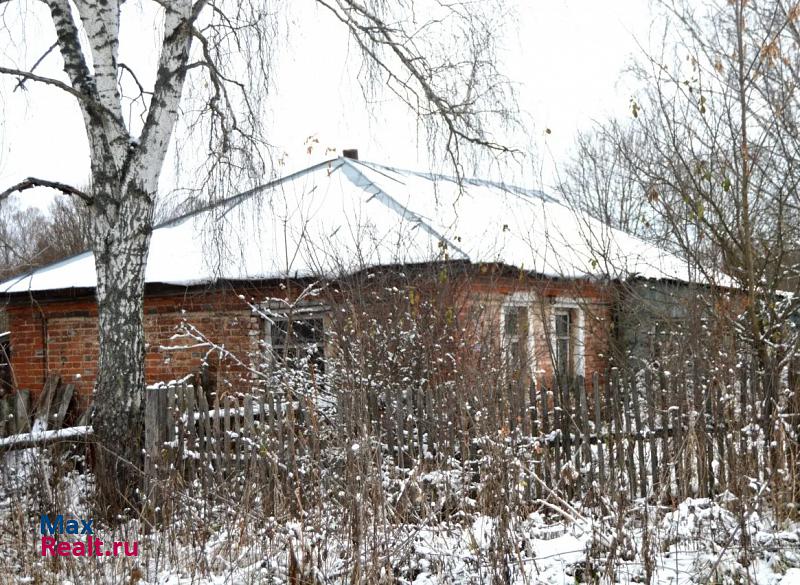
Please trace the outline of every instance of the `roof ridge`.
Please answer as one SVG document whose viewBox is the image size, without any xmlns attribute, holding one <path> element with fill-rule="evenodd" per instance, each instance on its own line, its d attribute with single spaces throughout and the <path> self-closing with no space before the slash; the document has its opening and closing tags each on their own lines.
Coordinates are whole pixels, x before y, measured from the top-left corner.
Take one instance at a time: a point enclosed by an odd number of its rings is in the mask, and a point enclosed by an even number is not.
<svg viewBox="0 0 800 585">
<path fill-rule="evenodd" d="M 342 166 L 346 165 L 359 175 L 359 177 L 379 191 L 372 196 L 381 194 L 383 199 L 382 203 L 388 208 L 397 213 L 401 210 L 406 217 L 416 223 L 441 242 L 445 242 L 451 249 L 462 255 L 464 260 L 470 260 L 469 255 L 449 239 L 442 234 L 425 220 L 420 214 L 404 205 L 398 201 L 389 193 L 372 181 L 360 170 L 353 164 L 355 161 L 351 159 L 345 159 Z M 354 182 L 348 177 L 355 186 L 361 187 Z"/>
<path fill-rule="evenodd" d="M 456 183 L 462 182 L 468 184 L 476 186 L 488 186 L 502 189 L 518 195 L 524 195 L 541 199 L 547 202 L 563 205 L 565 203 L 558 198 L 542 190 L 529 188 L 505 182 L 486 179 L 482 179 L 475 177 L 463 177 L 460 179 L 455 176 L 438 173 L 428 172 L 391 166 L 364 160 L 357 159 L 350 162 L 359 163 L 368 167 L 372 170 L 377 171 L 376 167 L 389 170 L 395 172 L 412 174 L 421 178 L 432 180 L 444 180 Z"/>
<path fill-rule="evenodd" d="M 288 174 L 276 178 L 263 184 L 219 200 L 207 203 L 201 206 L 164 221 L 153 226 L 153 230 L 179 223 L 188 218 L 225 205 L 235 206 L 258 192 L 269 189 L 330 164 L 337 162 L 341 163 L 335 170 L 340 169 L 343 163 L 360 164 L 378 172 L 381 168 L 394 172 L 411 174 L 429 180 L 444 180 L 458 183 L 459 179 L 455 176 L 403 168 L 357 159 L 340 156 L 335 158 L 328 159 Z M 464 177 L 459 181 L 476 186 L 488 186 L 502 189 L 520 195 L 538 198 L 548 202 L 564 205 L 562 201 L 541 190 L 528 188 L 500 181 L 480 179 L 476 177 Z M 386 176 L 392 180 L 397 180 L 392 177 Z"/>
<path fill-rule="evenodd" d="M 336 157 L 319 162 L 294 172 L 276 178 L 268 182 L 228 197 L 215 201 L 210 202 L 197 208 L 174 217 L 153 226 L 153 230 L 158 229 L 179 223 L 192 216 L 232 203 L 232 207 L 240 203 L 251 196 L 261 191 L 269 189 L 330 164 L 343 159 L 343 157 Z M 340 166 L 332 170 L 337 170 Z"/>
</svg>

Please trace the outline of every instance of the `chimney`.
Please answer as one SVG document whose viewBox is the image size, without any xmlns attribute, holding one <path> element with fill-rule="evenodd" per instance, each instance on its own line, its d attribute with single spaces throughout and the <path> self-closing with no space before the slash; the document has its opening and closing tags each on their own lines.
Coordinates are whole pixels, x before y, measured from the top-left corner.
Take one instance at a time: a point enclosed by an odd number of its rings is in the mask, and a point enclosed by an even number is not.
<svg viewBox="0 0 800 585">
<path fill-rule="evenodd" d="M 342 155 L 344 158 L 348 158 L 354 160 L 359 160 L 358 149 L 343 149 L 342 151 Z"/>
</svg>

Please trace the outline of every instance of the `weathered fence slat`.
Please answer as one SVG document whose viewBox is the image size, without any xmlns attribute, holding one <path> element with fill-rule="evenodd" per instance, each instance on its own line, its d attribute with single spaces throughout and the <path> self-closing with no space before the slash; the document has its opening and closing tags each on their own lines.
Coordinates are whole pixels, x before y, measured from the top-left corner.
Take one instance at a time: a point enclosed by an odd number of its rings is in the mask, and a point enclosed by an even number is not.
<svg viewBox="0 0 800 585">
<path fill-rule="evenodd" d="M 184 383 L 182 388 L 184 396 L 184 402 L 185 406 L 184 411 L 185 421 L 186 460 L 186 472 L 190 478 L 194 478 L 196 469 L 197 443 L 197 439 L 195 415 L 196 410 L 195 401 L 195 391 L 193 386 Z"/>
<path fill-rule="evenodd" d="M 15 433 L 21 433 L 28 432 L 30 429 L 30 391 L 25 389 L 19 390 L 15 393 Z"/>
<path fill-rule="evenodd" d="M 242 467 L 246 469 L 249 465 L 252 448 L 255 429 L 255 415 L 254 410 L 256 407 L 254 404 L 254 397 L 250 394 L 246 394 L 243 401 L 244 409 L 244 438 L 239 440 L 242 446 L 240 453 L 242 460 Z"/>
<path fill-rule="evenodd" d="M 631 403 L 633 399 L 632 393 L 632 388 L 633 384 L 629 376 L 623 377 L 624 383 L 622 390 L 622 403 L 625 433 L 627 474 L 629 485 L 630 495 L 633 500 L 636 496 L 637 477 L 634 459 L 635 443 L 632 438 L 632 419 L 631 412 L 632 408 Z M 621 380 L 620 386 L 623 385 Z"/>
<path fill-rule="evenodd" d="M 404 415 L 407 411 L 407 406 L 405 398 L 407 392 L 405 389 L 400 391 L 397 395 L 391 399 L 391 403 L 394 407 L 393 413 L 394 415 L 394 428 L 396 436 L 396 453 L 398 464 L 402 467 L 407 467 L 406 454 L 407 446 L 405 430 L 405 417 Z"/>
<path fill-rule="evenodd" d="M 615 423 L 614 411 L 612 408 L 613 382 L 611 370 L 606 370 L 606 377 L 607 385 L 605 391 L 605 415 L 604 419 L 606 426 L 607 434 L 609 480 L 610 479 L 616 483 L 616 473 L 618 454 L 616 447 L 616 437 L 617 427 Z"/>
<path fill-rule="evenodd" d="M 604 446 L 605 442 L 602 438 L 601 414 L 600 381 L 598 372 L 594 372 L 592 376 L 593 401 L 594 409 L 595 434 L 598 438 L 596 446 L 598 457 L 599 480 L 602 485 L 606 480 L 606 476 L 604 450 Z"/>
<path fill-rule="evenodd" d="M 201 414 L 201 420 L 206 438 L 209 464 L 213 466 L 215 476 L 217 481 L 221 482 L 223 478 L 223 473 L 221 461 L 221 453 L 220 449 L 218 428 L 215 427 L 210 417 L 211 411 L 204 391 L 198 394 L 198 402 L 200 406 Z"/>
<path fill-rule="evenodd" d="M 57 402 L 57 406 L 52 418 L 52 428 L 59 429 L 63 427 L 70 406 L 73 398 L 75 388 L 73 384 L 66 384 L 60 392 L 59 399 Z"/>
<path fill-rule="evenodd" d="M 532 432 L 535 437 L 541 437 L 543 433 L 538 415 L 537 390 L 535 383 L 531 382 L 529 392 L 531 405 L 529 408 Z M 534 469 L 535 476 L 540 479 L 543 478 L 544 468 L 544 458 L 545 450 L 543 445 L 539 442 L 535 460 Z M 542 498 L 542 487 L 539 481 L 532 480 L 529 487 L 535 491 L 535 498 Z"/>
<path fill-rule="evenodd" d="M 660 487 L 664 490 L 668 502 L 672 491 L 671 470 L 669 458 L 669 446 L 670 436 L 673 432 L 670 421 L 670 413 L 667 403 L 667 396 L 669 391 L 667 378 L 662 368 L 658 372 L 658 383 L 657 394 L 660 400 L 654 400 L 654 407 L 658 402 L 659 412 L 658 420 L 662 431 L 660 445 L 660 477 L 663 483 Z"/>
<path fill-rule="evenodd" d="M 160 435 L 164 426 L 164 421 L 160 419 L 161 414 L 158 408 L 159 405 L 157 393 L 161 390 L 155 387 L 148 387 L 145 392 L 145 480 L 147 481 L 155 476 L 155 468 L 159 463 L 160 444 L 162 441 Z M 148 486 L 145 486 L 145 492 L 149 491 Z"/>
<path fill-rule="evenodd" d="M 175 465 L 184 474 L 186 470 L 186 455 L 185 451 L 186 447 L 186 437 L 187 413 L 185 401 L 185 388 L 181 385 L 174 388 L 175 400 L 175 409 L 173 413 L 171 422 L 175 427 L 176 431 L 177 451 Z"/>
<path fill-rule="evenodd" d="M 684 445 L 683 428 L 684 413 L 683 404 L 684 404 L 683 397 L 679 395 L 679 390 L 678 385 L 679 381 L 677 377 L 673 377 L 671 382 L 672 396 L 674 421 L 673 422 L 674 444 L 671 451 L 674 471 L 675 471 L 677 492 L 679 497 L 685 497 L 688 493 L 687 479 L 684 473 L 684 454 L 686 450 Z"/>
<path fill-rule="evenodd" d="M 577 380 L 578 404 L 580 428 L 583 433 L 583 442 L 581 451 L 581 468 L 585 469 L 589 468 L 589 476 L 590 480 L 589 485 L 595 480 L 595 468 L 594 459 L 591 455 L 590 434 L 589 421 L 586 394 L 584 379 L 582 377 Z"/>
<path fill-rule="evenodd" d="M 560 393 L 560 408 L 559 413 L 563 459 L 562 467 L 571 463 L 572 459 L 571 452 L 572 443 L 571 436 L 571 428 L 572 414 L 570 406 L 569 391 L 569 385 L 566 381 L 562 381 L 558 386 Z M 557 472 L 561 473 L 561 467 Z"/>
<path fill-rule="evenodd" d="M 232 427 L 231 418 L 231 397 L 226 395 L 223 399 L 223 404 L 224 412 L 222 424 L 224 455 L 223 463 L 228 470 L 231 466 L 233 454 L 231 436 Z"/>
<path fill-rule="evenodd" d="M 33 410 L 33 416 L 35 424 L 34 428 L 38 430 L 47 430 L 49 422 L 52 405 L 58 388 L 60 383 L 60 376 L 51 374 L 47 378 Z"/>
<path fill-rule="evenodd" d="M 720 493 L 728 488 L 728 455 L 726 447 L 726 441 L 730 424 L 728 409 L 730 402 L 724 379 L 715 379 L 711 382 L 713 386 L 712 407 L 713 440 L 715 452 L 715 459 L 718 464 L 714 469 L 715 493 Z"/>
<path fill-rule="evenodd" d="M 647 469 L 645 465 L 644 442 L 642 419 L 640 411 L 640 394 L 638 390 L 638 380 L 635 375 L 631 377 L 630 395 L 636 432 L 639 439 L 635 441 L 638 458 L 638 465 L 640 480 L 640 497 L 647 497 Z"/>
<path fill-rule="evenodd" d="M 658 455 L 656 435 L 656 388 L 653 383 L 652 374 L 648 369 L 645 374 L 645 382 L 644 393 L 645 399 L 647 424 L 649 435 L 650 474 L 651 478 L 651 483 L 654 487 L 654 491 L 659 482 L 658 471 Z"/>
<path fill-rule="evenodd" d="M 204 409 L 203 401 L 205 392 L 199 384 L 193 387 L 194 395 L 194 401 L 196 405 L 197 414 L 190 413 L 194 419 L 194 424 L 196 431 L 196 448 L 198 453 L 197 470 L 200 481 L 204 491 L 208 490 L 208 478 L 210 470 L 209 454 L 208 435 L 206 431 L 206 425 L 208 417 L 207 404 Z"/>
<path fill-rule="evenodd" d="M 717 422 L 713 416 L 713 410 L 712 403 L 716 403 L 713 397 L 713 382 L 704 376 L 701 379 L 701 392 L 703 396 L 704 408 L 703 407 L 704 415 L 702 419 L 702 431 L 706 448 L 706 458 L 708 494 L 710 497 L 716 493 L 716 472 L 714 468 L 714 456 L 715 438 Z"/>
<path fill-rule="evenodd" d="M 556 441 L 544 445 L 545 476 L 544 480 L 547 485 L 553 485 L 553 478 L 559 478 L 559 449 L 558 442 Z M 550 392 L 544 388 L 541 393 L 542 411 L 542 416 L 544 436 L 549 439 L 551 434 L 551 429 L 555 429 L 550 420 L 549 409 Z M 551 473 L 551 465 L 554 465 L 556 469 Z M 555 430 L 552 430 L 554 434 Z"/>
<path fill-rule="evenodd" d="M 243 469 L 244 451 L 244 444 L 242 432 L 243 430 L 243 419 L 244 411 L 237 408 L 238 402 L 235 398 L 231 397 L 232 410 L 231 419 L 231 429 L 235 461 L 234 468 L 238 470 Z M 303 398 L 300 398 L 299 402 L 303 402 Z"/>
</svg>

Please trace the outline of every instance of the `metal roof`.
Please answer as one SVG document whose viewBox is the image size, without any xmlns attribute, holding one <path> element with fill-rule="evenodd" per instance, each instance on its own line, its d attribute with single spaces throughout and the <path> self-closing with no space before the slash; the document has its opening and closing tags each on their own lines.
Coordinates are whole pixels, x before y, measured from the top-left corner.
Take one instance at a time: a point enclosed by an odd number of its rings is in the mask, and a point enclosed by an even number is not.
<svg viewBox="0 0 800 585">
<path fill-rule="evenodd" d="M 647 242 L 610 227 L 541 191 L 479 179 L 458 180 L 448 176 L 409 170 L 338 157 L 310 167 L 251 190 L 168 221 L 154 228 L 146 270 L 146 283 L 193 285 L 223 280 L 249 280 L 298 276 L 334 276 L 375 266 L 427 262 L 446 258 L 474 262 L 497 262 L 544 275 L 573 278 L 625 278 L 633 276 L 690 281 L 685 262 Z M 89 251 L 0 283 L 0 292 L 10 293 L 95 287 L 94 257 Z"/>
</svg>

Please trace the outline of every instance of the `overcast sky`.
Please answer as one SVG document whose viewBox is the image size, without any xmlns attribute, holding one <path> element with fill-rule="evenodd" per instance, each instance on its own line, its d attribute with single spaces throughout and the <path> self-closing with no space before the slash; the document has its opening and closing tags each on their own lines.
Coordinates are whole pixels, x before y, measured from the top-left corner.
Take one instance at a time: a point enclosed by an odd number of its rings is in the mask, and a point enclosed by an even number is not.
<svg viewBox="0 0 800 585">
<path fill-rule="evenodd" d="M 519 104 L 524 114 L 535 170 L 546 188 L 552 183 L 577 131 L 611 114 L 625 115 L 632 92 L 621 72 L 649 41 L 651 25 L 650 5 L 646 0 L 616 0 L 610 3 L 593 0 L 520 0 L 517 4 L 518 28 L 510 31 L 502 54 L 505 72 L 518 86 Z M 302 167 L 325 156 L 325 148 L 358 147 L 362 158 L 396 166 L 428 168 L 425 145 L 420 145 L 413 116 L 389 101 L 366 110 L 361 103 L 353 59 L 347 56 L 355 51 L 339 26 L 312 2 L 294 2 L 289 17 L 291 45 L 281 49 L 269 115 L 269 137 L 279 156 L 285 154 L 286 168 Z M 15 84 L 7 79 L 0 83 L 0 154 L 0 186 L 4 188 L 30 175 L 80 185 L 86 184 L 88 175 L 88 150 L 79 111 L 72 98 L 53 88 L 28 84 L 26 91 L 12 91 Z M 2 39 L 0 51 L 13 66 L 29 68 L 55 40 L 43 3 L 31 3 L 23 12 L 5 16 L 9 30 L 19 31 L 27 41 L 21 47 L 18 34 Z M 148 3 L 130 0 L 124 6 L 128 26 L 122 30 L 121 60 L 136 65 L 145 80 L 155 57 L 153 48 L 158 37 L 158 17 Z M 62 77 L 60 57 L 53 51 L 36 71 Z M 187 179 L 174 174 L 168 163 L 162 176 L 161 191 L 168 191 Z M 306 149 L 309 135 L 320 140 L 310 156 Z M 48 201 L 48 194 L 34 195 L 35 201 Z"/>
</svg>

